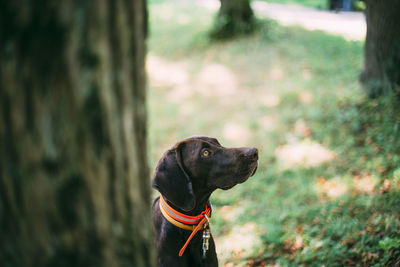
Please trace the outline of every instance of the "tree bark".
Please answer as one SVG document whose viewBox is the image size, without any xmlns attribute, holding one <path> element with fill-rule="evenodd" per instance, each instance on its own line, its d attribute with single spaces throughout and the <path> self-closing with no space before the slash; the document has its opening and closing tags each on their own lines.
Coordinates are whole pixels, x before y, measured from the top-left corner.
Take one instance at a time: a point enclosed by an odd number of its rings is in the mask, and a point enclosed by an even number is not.
<svg viewBox="0 0 400 267">
<path fill-rule="evenodd" d="M 250 33 L 254 30 L 255 24 L 253 11 L 252 11 L 249 0 L 220 0 L 221 4 L 214 29 L 211 35 L 216 38 L 229 38 L 237 35 Z"/>
<path fill-rule="evenodd" d="M 364 52 L 364 68 L 362 73 L 360 79 L 368 95 L 373 98 L 394 93 L 399 95 L 400 77 L 400 0 L 388 0 L 384 1 L 376 0 L 366 0 L 366 11 L 367 33 Z"/>
<path fill-rule="evenodd" d="M 146 150 L 145 74 L 144 70 L 146 25 L 147 21 L 145 0 L 93 0 L 79 1 L 16 0 L 0 2 L 0 237 L 0 266 L 154 266 L 150 217 L 150 186 Z"/>
</svg>

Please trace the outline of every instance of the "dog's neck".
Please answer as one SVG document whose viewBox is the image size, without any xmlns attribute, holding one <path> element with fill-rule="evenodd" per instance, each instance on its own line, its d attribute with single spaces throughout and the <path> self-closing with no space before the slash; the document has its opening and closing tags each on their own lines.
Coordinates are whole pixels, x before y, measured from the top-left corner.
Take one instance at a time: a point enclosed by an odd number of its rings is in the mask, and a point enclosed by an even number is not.
<svg viewBox="0 0 400 267">
<path fill-rule="evenodd" d="M 195 216 L 200 214 L 205 210 L 207 205 L 211 205 L 209 203 L 209 199 L 212 192 L 197 192 L 195 191 L 194 193 L 196 198 L 196 202 L 195 206 L 192 210 L 188 211 L 185 211 L 175 205 L 171 202 L 167 200 L 168 205 L 169 205 L 174 209 L 179 212 L 189 216 Z"/>
</svg>

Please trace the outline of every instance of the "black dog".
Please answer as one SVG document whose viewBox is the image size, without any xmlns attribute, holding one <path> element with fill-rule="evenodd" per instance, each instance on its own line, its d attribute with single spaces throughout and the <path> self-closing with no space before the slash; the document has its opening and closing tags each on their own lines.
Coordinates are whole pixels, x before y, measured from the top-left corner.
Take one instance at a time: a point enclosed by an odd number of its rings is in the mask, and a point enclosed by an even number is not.
<svg viewBox="0 0 400 267">
<path fill-rule="evenodd" d="M 153 187 L 159 191 L 163 198 L 157 198 L 153 204 L 154 225 L 158 260 L 158 266 L 171 267 L 199 266 L 204 265 L 208 267 L 219 265 L 212 236 L 207 241 L 207 222 L 210 211 L 209 197 L 213 191 L 219 188 L 225 190 L 245 181 L 256 172 L 258 164 L 258 152 L 256 148 L 223 148 L 215 138 L 205 137 L 192 137 L 179 142 L 166 152 L 160 160 L 156 168 L 153 178 Z M 203 248 L 209 241 L 209 248 L 206 254 Z M 183 247 L 185 243 L 188 247 Z"/>
</svg>

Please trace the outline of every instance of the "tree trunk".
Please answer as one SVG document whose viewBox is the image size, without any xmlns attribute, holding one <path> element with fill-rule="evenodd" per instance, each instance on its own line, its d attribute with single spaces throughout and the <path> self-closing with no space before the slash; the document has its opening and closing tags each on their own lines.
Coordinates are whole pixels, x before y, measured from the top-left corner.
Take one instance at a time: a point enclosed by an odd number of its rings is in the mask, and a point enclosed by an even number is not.
<svg viewBox="0 0 400 267">
<path fill-rule="evenodd" d="M 152 235 L 150 219 L 150 189 L 146 150 L 145 75 L 144 71 L 146 23 L 147 19 L 145 0 L 88 0 L 84 1 L 15 0 L 0 2 L 0 237 L 0 267 L 17 266 L 153 266 Z"/>
<path fill-rule="evenodd" d="M 366 11 L 367 33 L 364 52 L 364 69 L 360 77 L 360 79 L 368 95 L 372 98 L 393 93 L 399 94 L 400 78 L 400 0 L 388 0 L 384 1 L 378 0 L 366 0 Z"/>
<path fill-rule="evenodd" d="M 228 38 L 232 37 L 236 35 L 245 34 L 249 33 L 253 31 L 255 26 L 254 14 L 251 8 L 249 0 L 220 0 L 221 4 L 219 12 L 216 20 L 216 24 L 214 29 L 212 32 L 212 36 L 216 38 Z"/>
</svg>

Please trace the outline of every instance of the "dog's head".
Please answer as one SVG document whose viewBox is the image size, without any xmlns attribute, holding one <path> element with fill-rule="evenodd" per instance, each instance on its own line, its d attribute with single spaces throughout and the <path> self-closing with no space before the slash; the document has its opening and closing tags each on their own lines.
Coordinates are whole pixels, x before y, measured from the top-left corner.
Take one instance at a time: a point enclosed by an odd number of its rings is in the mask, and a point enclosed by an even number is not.
<svg viewBox="0 0 400 267">
<path fill-rule="evenodd" d="M 183 210 L 188 211 L 194 208 L 196 201 L 195 192 L 202 194 L 210 193 L 218 188 L 226 190 L 231 188 L 237 184 L 245 181 L 256 172 L 258 164 L 258 152 L 256 148 L 226 148 L 220 145 L 217 139 L 208 137 L 190 137 L 181 141 L 176 144 L 163 155 L 158 164 L 154 173 L 153 180 L 153 187 L 157 189 L 161 194 L 175 205 Z"/>
</svg>

